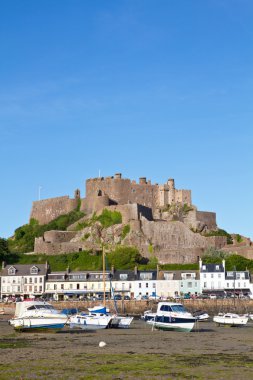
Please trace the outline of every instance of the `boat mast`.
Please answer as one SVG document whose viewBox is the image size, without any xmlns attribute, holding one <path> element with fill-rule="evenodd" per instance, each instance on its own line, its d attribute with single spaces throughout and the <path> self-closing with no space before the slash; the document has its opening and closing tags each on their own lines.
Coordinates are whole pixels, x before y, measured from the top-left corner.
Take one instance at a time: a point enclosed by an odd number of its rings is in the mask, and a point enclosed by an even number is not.
<svg viewBox="0 0 253 380">
<path fill-rule="evenodd" d="M 106 289 L 105 274 L 105 253 L 104 246 L 102 246 L 102 251 L 103 267 L 103 305 L 106 306 Z"/>
</svg>

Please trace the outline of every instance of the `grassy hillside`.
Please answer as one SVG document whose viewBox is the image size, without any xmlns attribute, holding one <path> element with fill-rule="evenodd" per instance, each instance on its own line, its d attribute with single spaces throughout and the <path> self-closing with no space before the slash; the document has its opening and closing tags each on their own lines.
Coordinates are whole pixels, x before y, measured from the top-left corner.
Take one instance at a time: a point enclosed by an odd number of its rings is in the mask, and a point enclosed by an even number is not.
<svg viewBox="0 0 253 380">
<path fill-rule="evenodd" d="M 85 214 L 77 210 L 75 210 L 67 214 L 59 217 L 45 225 L 40 225 L 37 220 L 33 219 L 30 220 L 29 224 L 24 225 L 16 229 L 13 237 L 8 239 L 8 247 L 9 251 L 15 253 L 15 252 L 19 253 L 32 252 L 34 249 L 34 241 L 35 237 L 43 236 L 44 232 L 52 230 L 66 230 L 68 226 L 74 223 L 84 216 Z"/>
</svg>

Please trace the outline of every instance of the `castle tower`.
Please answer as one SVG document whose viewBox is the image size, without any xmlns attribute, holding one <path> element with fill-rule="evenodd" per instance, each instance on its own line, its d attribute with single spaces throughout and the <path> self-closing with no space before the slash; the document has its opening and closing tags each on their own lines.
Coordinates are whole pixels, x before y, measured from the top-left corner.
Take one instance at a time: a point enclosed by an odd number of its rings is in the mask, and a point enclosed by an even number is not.
<svg viewBox="0 0 253 380">
<path fill-rule="evenodd" d="M 80 190 L 78 189 L 76 189 L 74 194 L 74 198 L 76 199 L 80 199 Z"/>
<path fill-rule="evenodd" d="M 173 204 L 175 201 L 175 186 L 174 179 L 168 179 L 167 183 L 169 192 L 168 197 L 168 202 L 169 204 Z"/>
</svg>

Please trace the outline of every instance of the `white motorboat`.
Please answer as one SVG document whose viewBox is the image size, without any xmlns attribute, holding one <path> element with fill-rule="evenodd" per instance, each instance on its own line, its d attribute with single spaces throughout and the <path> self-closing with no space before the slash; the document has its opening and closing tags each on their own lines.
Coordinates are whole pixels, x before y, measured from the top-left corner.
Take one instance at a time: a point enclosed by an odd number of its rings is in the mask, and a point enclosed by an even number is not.
<svg viewBox="0 0 253 380">
<path fill-rule="evenodd" d="M 199 311 L 195 311 L 193 314 L 193 315 L 197 321 L 207 321 L 210 317 L 208 313 L 204 311 L 198 310 Z"/>
<path fill-rule="evenodd" d="M 39 330 L 40 329 L 62 329 L 67 322 L 68 317 L 66 315 L 59 312 L 50 304 L 42 301 L 32 300 L 26 300 L 21 302 L 17 302 L 15 312 L 14 318 L 10 319 L 9 322 L 15 329 L 21 331 L 33 329 Z"/>
<path fill-rule="evenodd" d="M 246 325 L 248 321 L 249 317 L 244 315 L 240 315 L 233 313 L 219 313 L 218 315 L 213 317 L 213 321 L 219 325 L 239 326 Z"/>
<path fill-rule="evenodd" d="M 105 314 L 95 313 L 97 314 L 89 314 L 81 313 L 71 316 L 69 319 L 69 324 L 70 328 L 80 328 L 84 330 L 92 330 L 103 329 L 107 328 L 112 318 L 112 317 Z"/>
<path fill-rule="evenodd" d="M 169 302 L 158 302 L 157 313 L 154 313 L 154 317 L 149 319 L 152 315 L 147 315 L 147 323 L 153 326 L 154 328 L 164 330 L 181 331 L 188 332 L 192 330 L 194 326 L 196 320 L 191 313 L 187 312 L 182 304 Z"/>
</svg>

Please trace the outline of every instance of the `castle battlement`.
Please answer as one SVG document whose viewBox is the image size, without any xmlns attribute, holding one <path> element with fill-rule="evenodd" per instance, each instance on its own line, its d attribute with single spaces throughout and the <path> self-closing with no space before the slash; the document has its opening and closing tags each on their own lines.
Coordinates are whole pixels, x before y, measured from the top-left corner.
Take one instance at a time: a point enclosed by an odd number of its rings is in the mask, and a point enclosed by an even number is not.
<svg viewBox="0 0 253 380">
<path fill-rule="evenodd" d="M 169 204 L 178 203 L 191 205 L 191 191 L 183 189 L 179 190 L 175 188 L 175 179 L 169 178 L 166 183 L 161 185 L 157 184 L 153 184 L 145 177 L 140 177 L 138 182 L 127 178 L 123 178 L 121 173 L 117 173 L 113 176 L 90 178 L 86 180 L 86 198 L 80 198 L 80 191 L 76 189 L 74 199 L 69 198 L 69 196 L 65 196 L 52 198 L 33 202 L 32 212 L 30 217 L 38 220 L 42 225 L 57 217 L 71 211 L 77 207 L 78 200 L 81 199 L 81 210 L 87 213 L 96 212 L 102 208 L 113 205 L 137 204 L 151 209 L 153 213 L 159 208 L 161 208 Z"/>
</svg>

